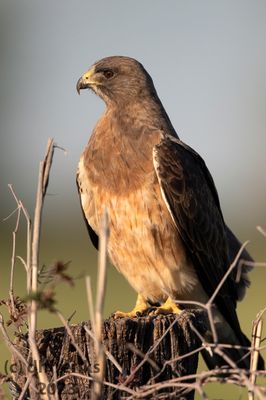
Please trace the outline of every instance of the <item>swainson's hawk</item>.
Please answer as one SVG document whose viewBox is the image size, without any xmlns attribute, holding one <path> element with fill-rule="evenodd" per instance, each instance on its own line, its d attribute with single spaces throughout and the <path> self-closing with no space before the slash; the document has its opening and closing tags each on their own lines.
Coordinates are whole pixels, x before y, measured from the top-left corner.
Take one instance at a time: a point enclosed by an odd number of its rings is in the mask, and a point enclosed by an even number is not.
<svg viewBox="0 0 266 400">
<path fill-rule="evenodd" d="M 108 253 L 112 262 L 138 293 L 137 304 L 130 313 L 116 312 L 117 317 L 133 317 L 147 309 L 151 303 L 161 303 L 158 312 L 180 312 L 175 300 L 191 300 L 206 303 L 223 277 L 240 246 L 239 242 L 224 222 L 217 192 L 212 178 L 202 158 L 191 148 L 179 139 L 159 99 L 150 76 L 139 62 L 129 57 L 114 56 L 97 61 L 78 81 L 76 90 L 90 88 L 106 102 L 106 110 L 98 122 L 80 159 L 77 178 L 82 206 L 93 244 L 97 247 L 99 228 L 104 204 L 108 210 L 110 226 Z M 215 299 L 214 320 L 220 342 L 250 346 L 250 342 L 241 331 L 236 312 L 236 302 L 243 298 L 248 281 L 248 268 L 243 268 L 240 281 L 236 282 L 232 273 L 224 283 Z M 245 351 L 227 351 L 240 367 L 249 367 L 248 358 L 241 359 Z M 204 355 L 210 367 L 226 363 L 209 355 Z M 252 260 L 245 251 L 242 257 Z M 258 367 L 264 367 L 261 359 Z"/>
</svg>

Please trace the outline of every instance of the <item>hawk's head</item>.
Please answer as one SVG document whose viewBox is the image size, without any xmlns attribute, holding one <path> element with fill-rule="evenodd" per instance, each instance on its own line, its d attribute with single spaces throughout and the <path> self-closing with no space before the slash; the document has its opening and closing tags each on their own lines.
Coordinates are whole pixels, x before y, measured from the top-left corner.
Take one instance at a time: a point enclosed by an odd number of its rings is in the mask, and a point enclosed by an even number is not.
<svg viewBox="0 0 266 400">
<path fill-rule="evenodd" d="M 117 103 L 124 102 L 128 102 L 147 95 L 151 96 L 151 95 L 156 93 L 152 80 L 150 76 L 139 62 L 132 58 L 121 56 L 111 56 L 103 59 L 95 63 L 78 81 L 76 86 L 79 94 L 81 89 L 90 88 L 108 104 L 113 102 Z"/>
</svg>

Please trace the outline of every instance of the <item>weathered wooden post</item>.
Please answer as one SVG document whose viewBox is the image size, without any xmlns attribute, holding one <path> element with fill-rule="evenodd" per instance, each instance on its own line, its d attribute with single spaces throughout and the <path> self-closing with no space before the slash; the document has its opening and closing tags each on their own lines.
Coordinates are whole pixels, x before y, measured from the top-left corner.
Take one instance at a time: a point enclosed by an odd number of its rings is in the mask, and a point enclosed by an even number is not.
<svg viewBox="0 0 266 400">
<path fill-rule="evenodd" d="M 198 337 L 191 328 L 191 324 L 202 333 L 205 329 L 206 321 L 204 312 L 199 310 L 184 311 L 178 316 L 170 314 L 166 316 L 150 316 L 131 319 L 115 319 L 111 317 L 103 322 L 102 339 L 106 352 L 106 363 L 103 398 L 106 399 L 139 398 L 171 398 L 194 399 L 194 388 L 190 386 L 194 379 L 180 381 L 180 377 L 189 376 L 196 373 L 198 362 L 198 352 L 186 357 L 181 357 L 200 347 L 201 343 Z M 71 328 L 72 338 L 64 327 L 37 331 L 36 338 L 41 361 L 39 368 L 44 368 L 50 382 L 49 387 L 37 387 L 37 391 L 30 388 L 30 399 L 41 399 L 44 394 L 56 395 L 60 399 L 91 399 L 92 378 L 98 369 L 97 361 L 94 357 L 94 340 L 88 330 L 92 329 L 89 322 L 69 327 Z M 13 378 L 22 390 L 29 375 L 27 369 L 16 358 L 12 361 L 20 363 L 21 367 Z M 27 340 L 21 337 L 17 340 L 17 345 L 21 353 L 28 359 L 28 349 Z M 187 392 L 180 386 L 187 383 Z"/>
</svg>

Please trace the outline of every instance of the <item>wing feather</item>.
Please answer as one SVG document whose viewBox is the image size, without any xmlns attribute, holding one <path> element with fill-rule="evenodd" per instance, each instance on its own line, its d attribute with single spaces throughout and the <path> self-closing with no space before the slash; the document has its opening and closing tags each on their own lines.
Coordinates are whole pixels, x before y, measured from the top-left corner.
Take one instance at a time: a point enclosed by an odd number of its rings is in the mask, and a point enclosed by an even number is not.
<svg viewBox="0 0 266 400">
<path fill-rule="evenodd" d="M 186 248 L 187 254 L 195 268 L 199 279 L 206 293 L 211 296 L 226 272 L 229 266 L 228 246 L 226 228 L 223 218 L 218 195 L 212 177 L 203 160 L 195 151 L 178 139 L 166 135 L 154 149 L 154 165 L 165 202 Z M 215 300 L 217 307 L 236 332 L 240 334 L 240 328 L 235 308 L 237 296 L 235 284 L 230 275 L 221 288 Z"/>
</svg>

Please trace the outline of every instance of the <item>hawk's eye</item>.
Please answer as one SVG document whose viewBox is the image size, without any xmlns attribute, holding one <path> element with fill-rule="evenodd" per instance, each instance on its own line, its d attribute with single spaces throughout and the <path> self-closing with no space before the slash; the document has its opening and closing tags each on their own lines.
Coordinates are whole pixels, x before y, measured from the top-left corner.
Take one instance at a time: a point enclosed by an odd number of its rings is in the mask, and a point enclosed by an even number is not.
<svg viewBox="0 0 266 400">
<path fill-rule="evenodd" d="M 108 69 L 107 71 L 106 69 L 103 73 L 105 77 L 105 78 L 109 79 L 113 77 L 114 73 L 113 71 Z"/>
</svg>

